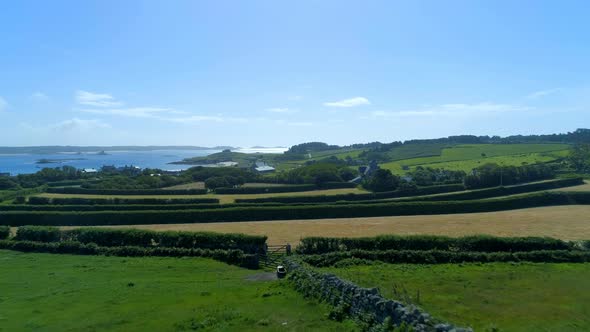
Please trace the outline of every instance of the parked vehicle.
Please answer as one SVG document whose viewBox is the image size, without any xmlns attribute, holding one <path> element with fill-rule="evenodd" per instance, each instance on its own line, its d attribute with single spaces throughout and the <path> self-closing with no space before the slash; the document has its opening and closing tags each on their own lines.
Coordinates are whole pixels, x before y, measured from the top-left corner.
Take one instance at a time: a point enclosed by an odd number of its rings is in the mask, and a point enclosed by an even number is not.
<svg viewBox="0 0 590 332">
<path fill-rule="evenodd" d="M 277 268 L 277 277 L 280 278 L 284 278 L 286 276 L 287 272 L 286 268 L 284 266 L 280 265 Z"/>
</svg>

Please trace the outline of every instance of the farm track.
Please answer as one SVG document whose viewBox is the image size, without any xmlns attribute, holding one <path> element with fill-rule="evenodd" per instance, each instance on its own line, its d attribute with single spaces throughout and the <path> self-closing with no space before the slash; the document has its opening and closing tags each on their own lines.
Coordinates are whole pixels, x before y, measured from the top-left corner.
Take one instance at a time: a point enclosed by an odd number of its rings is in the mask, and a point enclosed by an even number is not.
<svg viewBox="0 0 590 332">
<path fill-rule="evenodd" d="M 126 227 L 161 230 L 206 231 L 260 235 L 267 235 L 270 243 L 286 243 L 297 244 L 301 238 L 311 236 L 352 237 L 373 236 L 384 234 L 424 234 L 454 236 L 460 236 L 478 234 L 486 234 L 500 236 L 546 236 L 569 240 L 590 239 L 590 206 L 575 205 L 534 208 L 494 212 L 459 214 L 380 217 L 339 219 L 291 220 L 248 222 L 184 224 L 169 224 L 117 226 L 108 227 Z"/>
</svg>

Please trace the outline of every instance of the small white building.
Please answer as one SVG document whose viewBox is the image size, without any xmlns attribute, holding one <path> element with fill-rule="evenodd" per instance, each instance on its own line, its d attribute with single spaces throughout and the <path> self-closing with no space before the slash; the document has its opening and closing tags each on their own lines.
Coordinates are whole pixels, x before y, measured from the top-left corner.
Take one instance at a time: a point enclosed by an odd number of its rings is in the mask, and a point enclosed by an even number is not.
<svg viewBox="0 0 590 332">
<path fill-rule="evenodd" d="M 261 173 L 268 172 L 274 172 L 275 170 L 275 168 L 266 164 L 265 162 L 259 161 L 260 162 L 256 162 L 254 170 Z"/>
</svg>

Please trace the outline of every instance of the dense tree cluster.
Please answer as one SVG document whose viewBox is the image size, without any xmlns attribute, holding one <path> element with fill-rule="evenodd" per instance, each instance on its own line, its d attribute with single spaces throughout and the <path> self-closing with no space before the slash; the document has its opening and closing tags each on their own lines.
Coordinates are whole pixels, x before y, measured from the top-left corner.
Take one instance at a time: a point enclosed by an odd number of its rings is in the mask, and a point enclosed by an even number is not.
<svg viewBox="0 0 590 332">
<path fill-rule="evenodd" d="M 314 184 L 321 187 L 324 184 L 330 182 L 341 182 L 348 181 L 357 176 L 354 170 L 348 168 L 343 162 L 337 163 L 326 161 L 321 162 L 311 162 L 306 165 L 290 171 L 280 173 L 276 175 L 276 182 L 292 184 Z"/>
<path fill-rule="evenodd" d="M 367 179 L 363 181 L 363 187 L 374 192 L 380 192 L 393 191 L 397 189 L 400 185 L 401 181 L 399 177 L 392 174 L 390 170 L 382 169 L 378 169 L 372 176 Z"/>
<path fill-rule="evenodd" d="M 568 159 L 570 166 L 578 172 L 583 173 L 590 173 L 590 144 L 576 144 L 572 150 Z"/>
<path fill-rule="evenodd" d="M 449 170 L 434 168 L 418 166 L 414 170 L 407 172 L 407 174 L 417 186 L 429 186 L 439 184 L 462 183 L 465 177 L 466 177 L 466 173 L 463 171 L 459 171 Z"/>
<path fill-rule="evenodd" d="M 477 188 L 481 188 L 515 184 L 540 180 L 551 178 L 555 176 L 555 171 L 549 166 L 544 164 L 530 165 L 518 167 L 514 166 L 502 166 L 492 163 L 488 163 L 473 170 L 472 174 L 466 176 L 465 181 L 465 186 L 470 189 Z"/>
</svg>

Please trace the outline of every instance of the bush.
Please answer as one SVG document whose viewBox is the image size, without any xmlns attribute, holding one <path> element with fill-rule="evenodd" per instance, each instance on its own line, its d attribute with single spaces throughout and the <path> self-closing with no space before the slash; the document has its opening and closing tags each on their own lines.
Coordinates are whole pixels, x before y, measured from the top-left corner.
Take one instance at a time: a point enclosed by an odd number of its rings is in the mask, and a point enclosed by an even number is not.
<svg viewBox="0 0 590 332">
<path fill-rule="evenodd" d="M 567 179 L 561 179 L 525 184 L 506 187 L 498 187 L 475 190 L 465 192 L 440 195 L 429 197 L 423 197 L 411 198 L 415 201 L 439 201 L 462 200 L 469 200 L 478 199 L 511 195 L 537 191 L 547 190 L 584 184 L 583 178 L 569 178 Z"/>
<path fill-rule="evenodd" d="M 56 227 L 44 226 L 23 226 L 18 228 L 15 239 L 19 241 L 24 241 L 47 242 L 55 242 L 59 241 L 61 237 L 61 233 L 60 229 Z"/>
<path fill-rule="evenodd" d="M 171 231 L 163 232 L 135 229 L 82 228 L 67 230 L 61 230 L 55 227 L 39 226 L 23 226 L 18 229 L 16 239 L 20 241 L 50 242 L 69 241 L 87 244 L 91 243 L 105 247 L 132 246 L 153 248 L 154 247 L 168 247 L 192 249 L 208 249 L 239 250 L 243 252 L 255 254 L 263 251 L 267 236 L 258 236 L 241 234 L 201 232 L 177 232 Z"/>
<path fill-rule="evenodd" d="M 244 207 L 244 206 L 215 209 L 196 210 L 142 211 L 106 211 L 84 212 L 39 211 L 8 211 L 0 213 L 0 225 L 18 226 L 23 225 L 72 225 L 76 226 L 107 225 L 159 224 L 174 223 L 219 222 L 269 220 L 368 217 L 402 215 L 419 215 L 485 212 L 547 206 L 581 204 L 590 204 L 590 193 L 584 192 L 545 192 L 523 196 L 498 199 L 462 201 L 436 202 L 388 202 L 372 204 L 345 204 L 265 206 Z"/>
<path fill-rule="evenodd" d="M 270 202 L 279 203 L 326 203 L 342 201 L 364 201 L 384 199 L 423 195 L 427 195 L 452 192 L 461 191 L 465 190 L 465 187 L 461 184 L 453 184 L 449 185 L 442 185 L 426 187 L 406 188 L 403 190 L 376 193 L 356 194 L 327 195 L 309 196 L 293 196 L 273 197 L 249 199 L 236 199 L 236 203 L 266 203 Z"/>
<path fill-rule="evenodd" d="M 65 187 L 61 188 L 47 188 L 47 193 L 76 194 L 108 195 L 200 195 L 208 193 L 206 189 L 169 190 L 165 189 L 92 189 L 72 187 Z"/>
<path fill-rule="evenodd" d="M 216 188 L 215 191 L 216 194 L 249 194 L 272 193 L 297 192 L 310 191 L 318 189 L 319 188 L 315 185 L 308 184 L 306 185 L 296 185 L 280 186 L 258 187 L 248 187 L 226 188 Z"/>
<path fill-rule="evenodd" d="M 8 238 L 10 235 L 10 227 L 6 226 L 0 226 L 0 240 Z"/>
<path fill-rule="evenodd" d="M 188 256 L 209 258 L 231 264 L 253 269 L 259 268 L 258 256 L 253 254 L 245 254 L 239 250 L 222 250 L 171 248 L 148 248 L 133 246 L 103 247 L 97 245 L 93 243 L 86 244 L 74 241 L 52 242 L 18 241 L 0 240 L 0 249 L 6 249 L 27 252 L 35 252 L 65 254 L 96 255 L 119 256 L 137 257 L 152 256 L 181 257 Z"/>
<path fill-rule="evenodd" d="M 81 197 L 61 198 L 51 198 L 45 197 L 33 196 L 29 198 L 29 204 L 36 205 L 120 205 L 127 205 L 140 204 L 144 205 L 151 204 L 218 204 L 220 199 L 212 198 L 176 198 L 172 199 L 152 198 L 85 198 Z"/>
<path fill-rule="evenodd" d="M 425 251 L 417 250 L 388 250 L 382 251 L 360 250 L 353 250 L 351 251 L 335 252 L 318 255 L 307 255 L 301 256 L 303 261 L 315 267 L 322 267 L 333 266 L 342 261 L 346 261 L 349 265 L 354 262 L 364 264 L 365 260 L 401 264 L 442 264 L 453 263 L 451 264 L 474 262 L 484 263 L 493 262 L 519 262 L 523 261 L 530 262 L 561 263 L 583 263 L 590 262 L 590 252 L 586 251 L 556 250 L 545 250 L 522 252 L 463 252 L 436 250 L 429 250 Z"/>
<path fill-rule="evenodd" d="M 558 239 L 538 237 L 499 237 L 479 235 L 455 238 L 442 236 L 418 235 L 406 236 L 388 235 L 374 237 L 354 238 L 337 238 L 315 237 L 303 238 L 296 249 L 299 254 L 322 254 L 330 252 L 357 250 L 369 250 L 373 251 L 392 250 L 433 250 L 456 251 L 485 252 L 521 252 L 541 250 L 569 250 L 573 248 L 573 244 Z"/>
</svg>

